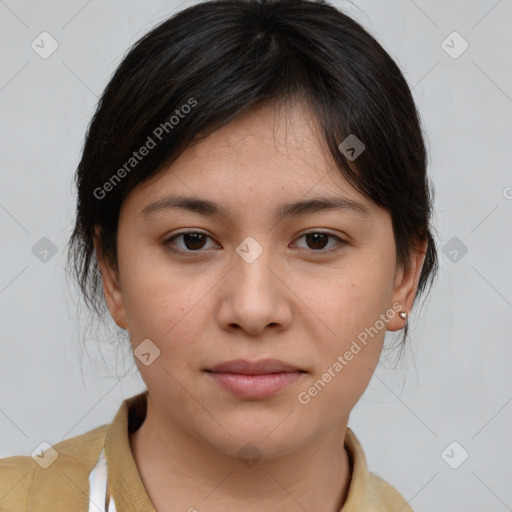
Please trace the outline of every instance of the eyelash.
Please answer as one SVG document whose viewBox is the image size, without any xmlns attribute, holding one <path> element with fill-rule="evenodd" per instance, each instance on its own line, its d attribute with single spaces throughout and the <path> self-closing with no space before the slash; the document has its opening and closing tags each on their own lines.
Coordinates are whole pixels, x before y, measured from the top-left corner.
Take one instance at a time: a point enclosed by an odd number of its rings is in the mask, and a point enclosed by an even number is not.
<svg viewBox="0 0 512 512">
<path fill-rule="evenodd" d="M 310 234 L 319 234 L 328 236 L 330 238 L 338 239 L 338 244 L 332 248 L 328 249 L 320 249 L 316 250 L 312 249 L 302 249 L 314 254 L 323 255 L 338 251 L 342 247 L 337 247 L 348 244 L 343 239 L 331 233 L 320 231 L 311 231 L 304 233 L 296 239 L 299 240 Z M 185 231 L 173 235 L 164 241 L 163 244 L 175 253 L 188 254 L 193 254 L 195 253 L 200 254 L 206 252 L 203 250 L 189 250 L 177 249 L 171 245 L 173 241 L 181 236 L 189 234 L 198 234 L 206 236 L 208 238 L 214 240 L 208 235 L 200 231 Z"/>
</svg>

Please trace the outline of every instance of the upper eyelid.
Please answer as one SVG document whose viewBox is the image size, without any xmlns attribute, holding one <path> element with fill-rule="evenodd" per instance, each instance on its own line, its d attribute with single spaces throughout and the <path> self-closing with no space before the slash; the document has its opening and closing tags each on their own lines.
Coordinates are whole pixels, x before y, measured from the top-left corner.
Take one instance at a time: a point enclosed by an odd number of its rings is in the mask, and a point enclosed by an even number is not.
<svg viewBox="0 0 512 512">
<path fill-rule="evenodd" d="M 310 228 L 307 230 L 299 233 L 295 238 L 299 238 L 307 234 L 315 233 L 319 233 L 324 234 L 342 239 L 339 235 L 333 233 L 325 228 Z M 173 234 L 165 238 L 167 241 L 184 234 L 202 234 L 212 239 L 215 239 L 211 235 L 206 232 L 202 231 L 199 229 L 189 229 L 191 230 L 182 231 Z"/>
</svg>

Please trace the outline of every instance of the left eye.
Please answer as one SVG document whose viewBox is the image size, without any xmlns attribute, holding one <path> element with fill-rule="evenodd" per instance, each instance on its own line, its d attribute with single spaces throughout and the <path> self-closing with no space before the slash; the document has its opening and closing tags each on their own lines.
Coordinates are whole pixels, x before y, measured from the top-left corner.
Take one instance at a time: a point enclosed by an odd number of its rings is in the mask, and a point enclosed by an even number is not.
<svg viewBox="0 0 512 512">
<path fill-rule="evenodd" d="M 190 231 L 180 233 L 173 236 L 164 242 L 165 245 L 170 246 L 172 250 L 184 252 L 198 252 L 204 248 L 206 239 L 212 239 L 209 236 L 201 232 Z M 336 239 L 341 245 L 345 242 L 335 235 L 323 232 L 309 232 L 300 236 L 297 240 L 304 239 L 309 246 L 308 248 L 315 252 L 326 252 L 332 249 L 332 245 L 329 249 L 325 250 L 329 238 Z M 182 237 L 183 244 L 182 247 L 174 248 L 174 241 Z"/>
<path fill-rule="evenodd" d="M 339 243 L 343 244 L 343 240 L 336 236 L 328 233 L 322 232 L 310 232 L 305 234 L 298 238 L 298 240 L 305 238 L 307 244 L 313 244 L 312 250 L 316 252 L 320 252 L 325 249 L 326 244 L 329 238 L 336 239 Z M 328 249 L 328 250 L 332 250 L 332 246 Z"/>
</svg>

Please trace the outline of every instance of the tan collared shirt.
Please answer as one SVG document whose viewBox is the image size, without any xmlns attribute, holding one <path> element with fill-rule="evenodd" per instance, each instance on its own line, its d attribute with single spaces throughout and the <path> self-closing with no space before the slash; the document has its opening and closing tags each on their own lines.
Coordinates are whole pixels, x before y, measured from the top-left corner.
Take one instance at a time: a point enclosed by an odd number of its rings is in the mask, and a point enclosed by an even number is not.
<svg viewBox="0 0 512 512">
<path fill-rule="evenodd" d="M 108 501 L 113 500 L 116 512 L 156 512 L 147 494 L 141 479 L 130 448 L 129 432 L 137 429 L 145 419 L 147 400 L 147 390 L 123 401 L 112 423 L 60 442 L 51 447 L 57 452 L 57 457 L 48 467 L 43 468 L 55 455 L 54 451 L 47 450 L 38 457 L 40 464 L 30 456 L 16 456 L 0 459 L 0 512 L 86 512 L 90 510 L 109 510 Z M 352 462 L 353 472 L 347 499 L 340 512 L 412 512 L 411 508 L 395 488 L 373 473 L 368 472 L 365 455 L 359 442 L 351 429 L 346 428 L 345 445 Z M 106 458 L 109 497 L 105 503 L 91 504 L 91 496 L 95 491 L 89 484 L 91 475 L 101 474 L 102 448 Z"/>
</svg>

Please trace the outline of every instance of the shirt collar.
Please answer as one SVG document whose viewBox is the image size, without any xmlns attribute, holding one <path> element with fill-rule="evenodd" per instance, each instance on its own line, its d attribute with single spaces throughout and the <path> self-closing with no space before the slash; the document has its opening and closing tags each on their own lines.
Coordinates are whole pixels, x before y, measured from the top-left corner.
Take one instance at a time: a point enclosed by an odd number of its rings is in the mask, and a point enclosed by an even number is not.
<svg viewBox="0 0 512 512">
<path fill-rule="evenodd" d="M 128 512 L 156 512 L 146 492 L 132 454 L 129 439 L 129 432 L 135 431 L 142 423 L 146 415 L 147 397 L 148 390 L 124 400 L 114 419 L 107 430 L 105 444 L 105 453 L 107 461 L 108 475 L 110 492 L 115 502 L 116 510 Z"/>
<path fill-rule="evenodd" d="M 146 492 L 132 454 L 129 439 L 129 433 L 134 431 L 143 423 L 146 413 L 148 390 L 124 400 L 106 434 L 105 451 L 107 461 L 110 492 L 116 504 L 116 509 L 128 512 L 156 512 Z M 381 498 L 382 489 L 378 484 L 377 477 L 368 472 L 366 457 L 359 441 L 351 429 L 347 427 L 345 437 L 345 443 L 349 456 L 352 470 L 351 481 L 346 501 L 340 512 L 381 512 L 387 508 Z M 405 507 L 404 512 L 412 509 Z M 384 481 L 383 485 L 388 486 Z"/>
</svg>

